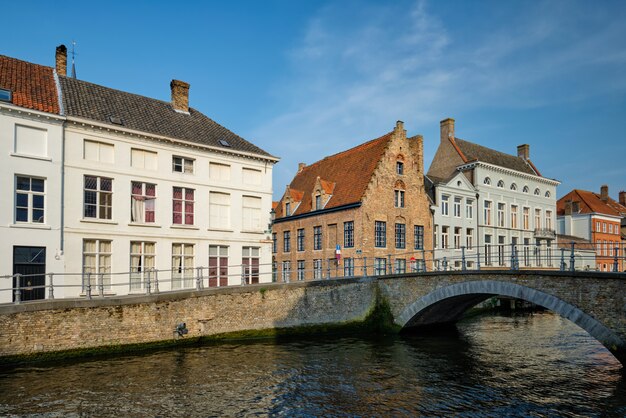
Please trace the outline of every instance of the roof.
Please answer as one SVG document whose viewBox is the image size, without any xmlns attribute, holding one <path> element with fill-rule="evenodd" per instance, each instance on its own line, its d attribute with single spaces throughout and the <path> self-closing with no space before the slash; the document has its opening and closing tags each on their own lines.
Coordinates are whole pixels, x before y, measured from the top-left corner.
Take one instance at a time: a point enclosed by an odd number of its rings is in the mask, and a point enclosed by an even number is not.
<svg viewBox="0 0 626 418">
<path fill-rule="evenodd" d="M 575 245 L 575 249 L 587 249 L 594 250 L 593 243 L 585 238 L 570 235 L 560 234 L 556 234 L 557 242 L 557 248 L 571 249 L 571 244 L 573 241 Z"/>
<path fill-rule="evenodd" d="M 57 89 L 54 77 L 54 72 L 52 68 L 20 60 L 2 55 L 0 55 L 0 88 L 10 90 L 12 94 L 12 98 L 11 103 L 17 106 L 49 113 L 60 114 L 60 109 Z"/>
<path fill-rule="evenodd" d="M 109 88 L 72 78 L 60 76 L 61 89 L 63 93 L 63 105 L 67 116 L 86 119 L 101 123 L 119 127 L 111 122 L 110 117 L 119 117 L 126 128 L 147 133 L 195 143 L 208 146 L 255 154 L 268 157 L 273 156 L 222 126 L 195 109 L 189 107 L 189 114 L 173 110 L 171 103 Z M 220 140 L 226 141 L 230 146 L 224 146 Z"/>
<path fill-rule="evenodd" d="M 557 201 L 557 215 L 565 215 L 565 205 L 566 201 L 579 202 L 579 214 L 587 214 L 594 213 L 622 217 L 626 216 L 626 207 L 609 197 L 606 202 L 601 199 L 600 194 L 584 190 L 574 189 Z"/>
<path fill-rule="evenodd" d="M 511 155 L 498 151 L 467 141 L 455 137 L 454 141 L 458 147 L 458 151 L 462 153 L 461 155 L 466 157 L 467 162 L 475 160 L 528 174 L 540 176 L 539 172 L 534 167 L 529 161 L 521 157 Z"/>
<path fill-rule="evenodd" d="M 323 179 L 321 183 L 326 192 L 332 188 L 332 197 L 323 209 L 328 209 L 343 206 L 348 204 L 360 202 L 366 190 L 372 176 L 388 144 L 392 138 L 394 130 L 382 136 L 345 151 L 327 157 L 310 165 L 303 167 L 296 175 L 288 187 L 290 191 L 302 191 L 302 200 L 296 211 L 291 215 L 296 215 L 310 212 L 312 208 L 312 194 L 318 178 Z M 276 217 L 283 217 L 282 205 L 278 205 L 276 212 Z M 334 182 L 334 189 L 330 186 Z"/>
</svg>

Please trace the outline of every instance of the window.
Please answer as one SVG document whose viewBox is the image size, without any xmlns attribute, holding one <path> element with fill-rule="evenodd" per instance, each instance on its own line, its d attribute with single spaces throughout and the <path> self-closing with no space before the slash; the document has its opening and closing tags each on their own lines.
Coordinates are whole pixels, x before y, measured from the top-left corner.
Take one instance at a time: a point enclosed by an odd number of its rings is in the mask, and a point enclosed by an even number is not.
<svg viewBox="0 0 626 418">
<path fill-rule="evenodd" d="M 466 218 L 469 219 L 473 219 L 473 199 L 466 199 L 466 207 L 465 205 L 466 211 Z"/>
<path fill-rule="evenodd" d="M 262 181 L 262 172 L 259 170 L 247 168 L 242 168 L 242 178 L 243 184 L 250 185 L 261 185 Z"/>
<path fill-rule="evenodd" d="M 137 182 L 131 182 L 131 222 L 140 223 L 155 223 L 155 218 L 156 185 L 147 183 Z"/>
<path fill-rule="evenodd" d="M 314 279 L 322 279 L 322 260 L 320 259 L 315 259 L 314 261 L 313 259 L 314 269 Z"/>
<path fill-rule="evenodd" d="M 172 158 L 172 171 L 175 172 L 190 174 L 193 174 L 194 170 L 194 160 L 186 157 L 174 156 Z"/>
<path fill-rule="evenodd" d="M 530 229 L 529 222 L 529 218 L 530 210 L 528 207 L 524 207 L 523 210 L 523 229 L 527 230 Z"/>
<path fill-rule="evenodd" d="M 449 226 L 442 226 L 442 229 L 441 246 L 444 250 L 445 249 L 449 248 Z"/>
<path fill-rule="evenodd" d="M 551 196 L 551 195 L 550 191 L 546 191 L 544 196 L 547 198 L 550 198 Z"/>
<path fill-rule="evenodd" d="M 403 190 L 394 190 L 394 206 L 397 208 L 404 208 L 405 206 L 405 191 Z"/>
<path fill-rule="evenodd" d="M 534 195 L 538 196 L 540 195 L 540 191 L 539 188 L 536 188 L 534 191 Z"/>
<path fill-rule="evenodd" d="M 548 210 L 546 210 L 545 213 L 545 225 L 544 225 L 546 229 L 552 230 L 552 211 Z"/>
<path fill-rule="evenodd" d="M 380 221 L 375 221 L 375 247 L 386 247 L 386 222 Z"/>
<path fill-rule="evenodd" d="M 305 249 L 305 230 L 303 229 L 298 229 L 297 232 L 297 251 L 304 251 Z"/>
<path fill-rule="evenodd" d="M 139 149 L 131 149 L 131 166 L 134 168 L 150 170 L 157 170 L 157 153 L 155 152 Z"/>
<path fill-rule="evenodd" d="M 447 195 L 442 195 L 442 200 L 441 211 L 442 215 L 447 216 L 449 215 L 449 196 Z"/>
<path fill-rule="evenodd" d="M 314 250 L 321 250 L 322 246 L 322 227 L 320 226 L 315 226 L 314 229 Z"/>
<path fill-rule="evenodd" d="M 492 225 L 492 202 L 490 201 L 484 201 L 484 224 L 487 225 Z"/>
<path fill-rule="evenodd" d="M 289 261 L 283 261 L 282 264 L 282 278 L 283 282 L 289 282 L 290 280 L 291 266 L 291 262 Z"/>
<path fill-rule="evenodd" d="M 27 155 L 45 157 L 48 155 L 47 151 L 47 131 L 42 129 L 19 125 L 15 125 L 15 136 L 14 153 L 22 155 Z"/>
<path fill-rule="evenodd" d="M 514 183 L 512 183 L 510 187 L 510 190 L 515 191 L 517 190 L 517 185 Z"/>
<path fill-rule="evenodd" d="M 484 182 L 485 185 L 491 185 L 491 181 L 489 177 L 485 177 Z"/>
<path fill-rule="evenodd" d="M 242 265 L 244 277 L 245 284 L 254 284 L 259 283 L 259 263 L 260 249 L 257 247 L 242 247 Z"/>
<path fill-rule="evenodd" d="M 468 250 L 471 250 L 473 247 L 473 229 L 471 228 L 467 228 L 466 231 L 466 246 Z"/>
<path fill-rule="evenodd" d="M 523 189 L 523 193 L 529 193 L 529 189 L 528 186 L 524 186 Z"/>
<path fill-rule="evenodd" d="M 305 261 L 303 260 L 298 260 L 297 263 L 297 280 L 301 281 L 305 280 Z"/>
<path fill-rule="evenodd" d="M 155 242 L 130 241 L 130 290 L 135 291 L 142 290 L 147 280 L 154 281 L 154 274 L 153 269 L 155 265 Z"/>
<path fill-rule="evenodd" d="M 374 275 L 378 276 L 381 275 L 385 275 L 386 273 L 386 258 L 381 257 L 379 258 L 375 258 L 374 267 Z"/>
<path fill-rule="evenodd" d="M 172 281 L 172 289 L 188 288 L 193 286 L 194 280 L 194 244 L 178 243 L 172 243 L 172 273 L 171 277 Z"/>
<path fill-rule="evenodd" d="M 511 220 L 510 227 L 513 229 L 517 229 L 518 227 L 518 206 L 516 205 L 511 205 Z"/>
<path fill-rule="evenodd" d="M 321 196 L 322 195 L 318 194 L 315 197 L 315 210 L 319 210 L 322 209 Z"/>
<path fill-rule="evenodd" d="M 84 140 L 84 154 L 83 156 L 85 160 L 106 163 L 114 163 L 114 146 L 111 144 L 87 140 Z"/>
<path fill-rule="evenodd" d="M 433 237 L 434 243 L 433 241 L 433 246 L 435 249 L 439 248 L 438 245 L 438 225 L 434 225 L 434 230 Z"/>
<path fill-rule="evenodd" d="M 397 223 L 395 225 L 395 248 L 399 249 L 403 249 L 406 248 L 406 228 L 405 224 Z"/>
<path fill-rule="evenodd" d="M 0 101 L 9 102 L 13 101 L 12 100 L 12 94 L 11 90 L 2 88 L 0 88 Z"/>
<path fill-rule="evenodd" d="M 242 212 L 243 216 L 242 228 L 246 231 L 257 231 L 261 230 L 261 198 L 257 197 L 247 196 L 243 196 L 242 203 L 243 208 Z"/>
<path fill-rule="evenodd" d="M 209 178 L 214 181 L 225 182 L 230 181 L 231 177 L 231 169 L 230 165 L 223 164 L 211 162 L 209 164 Z"/>
<path fill-rule="evenodd" d="M 16 176 L 15 195 L 15 223 L 45 223 L 45 180 L 36 178 L 21 176 Z"/>
<path fill-rule="evenodd" d="M 461 204 L 462 198 L 460 197 L 454 197 L 453 209 L 453 213 L 454 217 L 460 218 L 461 216 Z"/>
<path fill-rule="evenodd" d="M 226 229 L 230 227 L 230 215 L 231 211 L 230 204 L 230 194 L 214 192 L 209 192 L 209 227 L 213 229 Z"/>
<path fill-rule="evenodd" d="M 347 257 L 349 258 L 344 258 L 344 277 L 350 277 L 354 276 L 354 260 L 355 259 Z"/>
<path fill-rule="evenodd" d="M 491 241 L 492 236 L 490 235 L 485 235 L 485 239 L 484 241 L 485 245 L 484 256 L 485 264 L 487 265 L 491 265 Z"/>
<path fill-rule="evenodd" d="M 530 239 L 528 238 L 524 238 L 523 257 L 524 261 L 524 265 L 528 267 L 530 264 Z"/>
<path fill-rule="evenodd" d="M 277 235 L 278 234 L 274 233 L 272 235 L 272 252 L 274 255 L 277 251 Z"/>
<path fill-rule="evenodd" d="M 536 229 L 540 229 L 541 227 L 541 209 L 535 209 L 534 224 Z"/>
<path fill-rule="evenodd" d="M 399 175 L 403 175 L 404 173 L 404 163 L 400 161 L 397 161 L 396 164 L 396 173 Z"/>
<path fill-rule="evenodd" d="M 112 241 L 95 239 L 96 240 L 83 240 L 83 292 L 85 292 L 88 283 L 90 284 L 93 292 L 97 291 L 96 287 L 100 282 L 105 289 L 110 289 L 111 283 L 111 253 Z"/>
<path fill-rule="evenodd" d="M 178 225 L 194 225 L 194 189 L 191 189 L 179 187 L 173 187 L 173 224 Z"/>
<path fill-rule="evenodd" d="M 462 245 L 461 244 L 461 234 L 462 228 L 460 227 L 454 227 L 454 248 L 456 249 L 460 249 Z"/>
<path fill-rule="evenodd" d="M 498 203 L 498 210 L 497 215 L 498 227 L 505 227 L 505 203 Z"/>
<path fill-rule="evenodd" d="M 505 264 L 505 258 L 504 254 L 505 248 L 505 237 L 503 236 L 498 236 L 498 262 L 500 266 L 504 266 Z"/>
<path fill-rule="evenodd" d="M 354 222 L 352 221 L 347 221 L 349 222 L 344 222 L 344 248 L 350 248 L 354 247 Z"/>
<path fill-rule="evenodd" d="M 221 245 L 209 245 L 209 287 L 222 286 L 228 286 L 228 257 L 229 247 Z"/>
<path fill-rule="evenodd" d="M 601 223 L 598 221 L 596 221 L 596 231 L 599 232 L 601 231 Z"/>
<path fill-rule="evenodd" d="M 605 233 L 606 233 L 607 227 L 607 225 L 604 221 L 602 224 L 602 232 Z"/>
<path fill-rule="evenodd" d="M 416 250 L 420 250 L 424 249 L 424 227 L 421 225 L 415 225 L 414 228 L 414 249 Z"/>
<path fill-rule="evenodd" d="M 283 252 L 290 252 L 290 231 L 284 231 L 283 234 Z"/>
<path fill-rule="evenodd" d="M 112 219 L 112 179 L 103 177 L 91 176 L 84 176 L 84 207 L 83 216 L 86 218 L 107 219 L 108 220 Z"/>
<path fill-rule="evenodd" d="M 291 206 L 290 202 L 286 202 L 288 203 L 285 203 L 285 215 L 287 216 L 291 216 Z"/>
<path fill-rule="evenodd" d="M 394 273 L 397 274 L 404 274 L 406 271 L 406 259 L 395 259 L 394 264 Z"/>
<path fill-rule="evenodd" d="M 504 184 L 503 180 L 499 180 L 497 184 L 497 187 L 500 188 L 504 188 Z"/>
<path fill-rule="evenodd" d="M 613 234 L 613 224 L 609 224 L 609 228 L 608 231 L 609 229 L 609 234 Z"/>
</svg>

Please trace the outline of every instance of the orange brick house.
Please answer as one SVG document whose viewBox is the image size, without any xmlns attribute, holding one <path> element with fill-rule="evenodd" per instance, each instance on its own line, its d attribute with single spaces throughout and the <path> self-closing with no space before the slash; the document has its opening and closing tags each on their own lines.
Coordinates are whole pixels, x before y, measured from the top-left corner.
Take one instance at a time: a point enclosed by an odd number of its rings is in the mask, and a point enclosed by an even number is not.
<svg viewBox="0 0 626 418">
<path fill-rule="evenodd" d="M 432 218 L 429 198 L 424 187 L 423 136 L 407 137 L 402 121 L 398 121 L 394 130 L 382 136 L 345 151 L 327 157 L 310 165 L 300 164 L 297 173 L 276 206 L 273 227 L 273 252 L 277 279 L 281 281 L 308 280 L 369 274 L 400 273 L 428 265 L 429 259 L 423 248 L 432 248 Z"/>
<path fill-rule="evenodd" d="M 616 259 L 619 271 L 624 271 L 626 267 L 624 257 L 625 237 L 621 227 L 626 224 L 626 192 L 622 191 L 619 195 L 620 200 L 616 201 L 609 196 L 608 186 L 602 185 L 599 193 L 575 189 L 560 198 L 557 203 L 557 221 L 559 232 L 588 239 L 594 246 L 596 253 L 596 268 L 602 271 L 613 271 Z"/>
</svg>

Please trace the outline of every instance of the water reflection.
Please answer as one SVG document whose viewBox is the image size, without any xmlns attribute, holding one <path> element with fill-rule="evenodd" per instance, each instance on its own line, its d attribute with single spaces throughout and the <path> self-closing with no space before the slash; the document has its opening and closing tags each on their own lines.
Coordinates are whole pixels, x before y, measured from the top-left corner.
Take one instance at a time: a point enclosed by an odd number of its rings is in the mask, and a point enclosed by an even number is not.
<svg viewBox="0 0 626 418">
<path fill-rule="evenodd" d="M 0 374 L 0 415 L 79 416 L 209 416 L 290 415 L 375 416 L 392 415 L 589 416 L 626 416 L 626 388 L 619 364 L 607 350 L 574 325 L 550 313 L 523 316 L 494 316 L 475 318 L 459 324 L 456 331 L 436 334 L 367 339 L 343 337 L 215 345 L 157 352 L 139 356 L 119 357 L 41 367 L 22 367 Z"/>
</svg>

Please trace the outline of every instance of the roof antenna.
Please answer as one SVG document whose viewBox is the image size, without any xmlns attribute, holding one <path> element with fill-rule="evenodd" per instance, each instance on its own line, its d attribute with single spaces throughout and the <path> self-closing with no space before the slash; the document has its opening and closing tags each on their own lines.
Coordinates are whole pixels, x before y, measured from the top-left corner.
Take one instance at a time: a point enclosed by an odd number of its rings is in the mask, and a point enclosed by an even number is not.
<svg viewBox="0 0 626 418">
<path fill-rule="evenodd" d="M 76 42 L 74 41 L 72 41 L 72 52 L 71 50 L 72 58 L 72 72 L 71 77 L 75 79 L 76 79 L 75 60 L 75 48 Z"/>
</svg>

